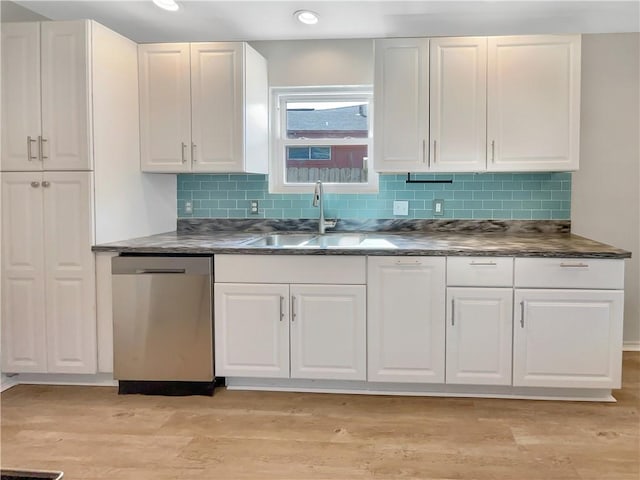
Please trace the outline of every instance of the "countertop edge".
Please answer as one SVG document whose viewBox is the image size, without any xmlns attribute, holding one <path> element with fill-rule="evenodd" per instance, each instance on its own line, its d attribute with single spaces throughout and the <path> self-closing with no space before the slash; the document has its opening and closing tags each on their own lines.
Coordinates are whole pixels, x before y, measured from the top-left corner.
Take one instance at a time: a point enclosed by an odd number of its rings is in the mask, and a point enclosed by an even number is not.
<svg viewBox="0 0 640 480">
<path fill-rule="evenodd" d="M 526 251 L 511 249 L 498 250 L 466 249 L 393 249 L 329 248 L 289 248 L 283 247 L 273 248 L 240 246 L 236 247 L 146 247 L 142 246 L 130 247 L 104 246 L 98 245 L 91 248 L 93 252 L 129 253 L 138 254 L 162 254 L 166 255 L 177 254 L 200 255 L 233 254 L 268 255 L 300 255 L 371 256 L 476 256 L 499 257 L 534 257 L 557 258 L 587 258 L 620 259 L 631 258 L 631 252 L 590 252 L 560 251 L 554 252 L 541 250 L 537 251 Z"/>
</svg>

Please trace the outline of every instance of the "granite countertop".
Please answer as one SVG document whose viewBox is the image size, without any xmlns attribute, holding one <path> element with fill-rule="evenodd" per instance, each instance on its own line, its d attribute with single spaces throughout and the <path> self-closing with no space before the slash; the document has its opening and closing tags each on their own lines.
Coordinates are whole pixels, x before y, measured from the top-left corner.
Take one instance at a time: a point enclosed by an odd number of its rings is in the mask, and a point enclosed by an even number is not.
<svg viewBox="0 0 640 480">
<path fill-rule="evenodd" d="M 265 228 L 254 231 L 239 231 L 220 226 L 207 228 L 191 223 L 186 227 L 179 222 L 177 231 L 94 246 L 92 251 L 138 254 L 260 254 L 307 255 L 396 255 L 453 256 L 470 255 L 493 256 L 611 258 L 627 258 L 631 256 L 630 252 L 567 232 L 565 228 L 528 228 L 512 228 L 512 223 L 508 223 L 508 228 L 494 228 L 498 222 L 476 223 L 477 229 L 472 228 L 469 222 L 455 222 L 455 228 L 422 228 L 417 231 L 402 225 L 400 230 L 378 229 L 365 231 L 348 228 L 339 232 L 327 231 L 327 236 L 342 234 L 353 236 L 357 232 L 363 235 L 364 241 L 353 246 L 323 247 L 306 246 L 302 247 L 259 247 L 246 244 L 270 233 L 294 233 L 293 230 Z M 315 234 L 313 230 L 297 226 L 295 233 Z"/>
</svg>

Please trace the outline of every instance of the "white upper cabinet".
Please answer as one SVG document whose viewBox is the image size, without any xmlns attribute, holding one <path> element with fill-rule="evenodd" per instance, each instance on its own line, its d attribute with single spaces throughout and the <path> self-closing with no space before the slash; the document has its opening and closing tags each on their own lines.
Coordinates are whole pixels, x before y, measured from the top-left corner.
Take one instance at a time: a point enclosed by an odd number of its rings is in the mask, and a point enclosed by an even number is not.
<svg viewBox="0 0 640 480">
<path fill-rule="evenodd" d="M 215 43 L 149 44 L 139 45 L 141 140 L 141 169 L 150 172 L 241 172 L 266 173 L 268 165 L 268 92 L 266 60 L 245 43 L 213 42 Z"/>
<path fill-rule="evenodd" d="M 581 39 L 579 35 L 539 35 L 535 36 L 387 39 L 375 41 L 375 96 L 374 167 L 377 172 L 388 172 L 569 171 L 578 170 L 580 111 Z"/>
<path fill-rule="evenodd" d="M 40 23 L 10 23 L 2 24 L 2 92 L 11 92 L 11 95 L 2 94 L 2 170 L 21 170 L 25 171 L 42 170 L 42 164 L 39 157 L 39 138 L 41 134 L 40 65 Z"/>
<path fill-rule="evenodd" d="M 488 171 L 565 171 L 578 169 L 579 154 L 580 102 L 581 40 L 579 35 L 558 36 L 543 35 L 535 36 L 488 37 L 488 143 L 487 147 Z"/>
<path fill-rule="evenodd" d="M 147 170 L 175 172 L 187 172 L 191 170 L 190 163 L 191 134 L 190 51 L 188 43 L 175 43 L 173 44 L 152 44 L 139 46 L 140 100 L 141 127 L 140 138 L 142 169 Z"/>
<path fill-rule="evenodd" d="M 435 38 L 430 40 L 430 123 L 429 165 L 431 171 L 453 172 L 460 171 L 482 171 L 486 169 L 486 79 L 487 41 L 486 37 L 462 37 L 460 38 Z"/>
<path fill-rule="evenodd" d="M 375 69 L 374 92 L 375 111 L 374 120 L 374 170 L 381 172 L 411 172 L 425 171 L 429 169 L 427 146 L 429 130 L 429 92 L 428 88 L 429 74 L 429 39 L 386 39 L 375 41 Z"/>
<path fill-rule="evenodd" d="M 238 81 L 242 76 L 242 44 L 234 43 L 197 43 L 191 45 L 191 86 L 192 100 L 191 104 L 192 126 L 192 171 L 241 171 L 242 167 L 236 162 L 243 157 L 243 106 L 243 95 L 242 82 Z"/>
<path fill-rule="evenodd" d="M 87 21 L 65 21 L 67 22 L 19 23 L 2 24 L 2 82 L 4 91 L 11 91 L 11 95 L 2 95 L 2 171 L 60 170 L 89 170 L 93 168 L 91 141 L 90 30 L 92 25 Z"/>
</svg>

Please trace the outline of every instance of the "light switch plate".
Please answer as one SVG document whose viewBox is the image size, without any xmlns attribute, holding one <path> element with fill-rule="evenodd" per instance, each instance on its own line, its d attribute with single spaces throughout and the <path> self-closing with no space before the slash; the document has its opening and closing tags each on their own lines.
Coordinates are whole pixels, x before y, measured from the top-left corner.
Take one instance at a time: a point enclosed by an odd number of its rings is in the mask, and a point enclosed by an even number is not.
<svg viewBox="0 0 640 480">
<path fill-rule="evenodd" d="M 433 215 L 436 216 L 443 216 L 444 214 L 444 200 L 442 199 L 434 199 L 433 202 Z"/>
<path fill-rule="evenodd" d="M 393 204 L 393 214 L 396 215 L 408 215 L 408 201 L 394 201 Z"/>
</svg>

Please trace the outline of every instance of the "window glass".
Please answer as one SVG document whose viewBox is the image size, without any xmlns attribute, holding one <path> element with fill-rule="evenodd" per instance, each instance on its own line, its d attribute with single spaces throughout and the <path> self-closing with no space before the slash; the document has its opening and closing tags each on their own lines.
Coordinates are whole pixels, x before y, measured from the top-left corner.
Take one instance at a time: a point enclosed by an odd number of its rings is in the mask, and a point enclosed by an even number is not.
<svg viewBox="0 0 640 480">
<path fill-rule="evenodd" d="M 368 162 L 372 142 L 371 127 L 371 87 L 318 87 L 306 88 L 274 89 L 272 97 L 273 112 L 272 141 L 273 148 L 269 183 L 271 192 L 307 192 L 311 184 L 319 180 L 326 184 L 325 191 L 352 193 L 377 191 L 377 175 L 369 171 Z"/>
</svg>

